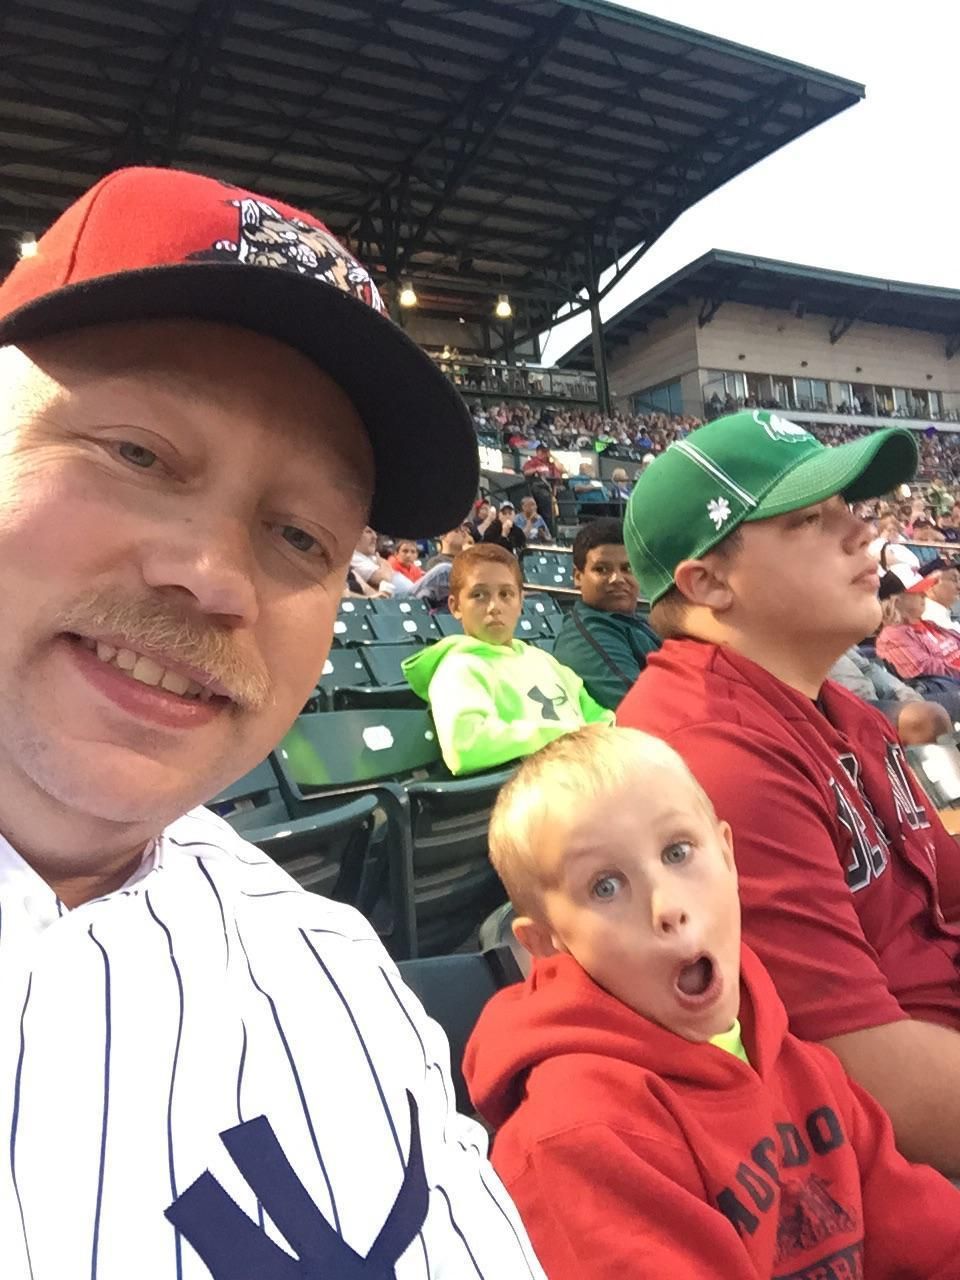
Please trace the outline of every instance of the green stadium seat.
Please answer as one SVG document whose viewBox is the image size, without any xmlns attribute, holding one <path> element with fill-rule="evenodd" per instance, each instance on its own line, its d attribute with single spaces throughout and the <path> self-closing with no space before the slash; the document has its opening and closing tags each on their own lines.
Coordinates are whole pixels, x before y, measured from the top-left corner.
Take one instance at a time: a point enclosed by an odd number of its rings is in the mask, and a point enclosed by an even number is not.
<svg viewBox="0 0 960 1280">
<path fill-rule="evenodd" d="M 458 1111 L 469 1116 L 473 1109 L 462 1071 L 462 1063 L 467 1042 L 486 1003 L 500 989 L 522 980 L 522 973 L 509 947 L 501 946 L 489 951 L 415 959 L 401 962 L 399 968 L 403 980 L 419 998 L 429 1016 L 439 1023 L 446 1034 L 450 1047 L 450 1066 Z"/>
<path fill-rule="evenodd" d="M 402 663 L 406 657 L 422 651 L 423 645 L 407 643 L 403 644 L 370 644 L 363 649 L 363 660 L 369 674 L 363 684 L 345 687 L 339 691 L 335 704 L 337 708 L 410 708 L 422 710 L 425 703 L 412 691 L 403 674 Z"/>
<path fill-rule="evenodd" d="M 223 790 L 208 806 L 288 872 L 304 889 L 356 905 L 360 898 L 362 868 L 368 864 L 377 826 L 377 800 L 371 795 L 334 801 L 313 808 L 308 817 L 294 818 L 281 792 L 278 774 L 270 758 Z"/>
<path fill-rule="evenodd" d="M 314 796 L 360 789 L 369 784 L 406 779 L 437 764 L 441 758 L 431 718 L 427 710 L 386 710 L 378 708 L 352 709 L 300 716 L 280 744 L 275 754 L 288 803 L 296 817 L 305 815 Z"/>
<path fill-rule="evenodd" d="M 286 800 L 297 816 L 308 816 L 313 805 L 338 795 L 374 792 L 387 820 L 385 837 L 369 854 L 357 906 L 369 917 L 394 957 L 449 952 L 467 941 L 491 909 L 504 899 L 504 891 L 489 862 L 486 845 L 489 814 L 498 791 L 513 770 L 453 779 L 443 767 L 432 722 L 427 711 L 355 709 L 300 716 L 275 754 Z"/>
<path fill-rule="evenodd" d="M 337 707 L 342 690 L 369 684 L 370 674 L 360 650 L 356 648 L 332 648 L 325 662 L 317 687 L 316 710 Z"/>
<path fill-rule="evenodd" d="M 522 610 L 522 615 L 526 617 L 551 618 L 562 620 L 562 612 L 559 606 L 551 596 L 545 593 L 525 594 Z"/>
<path fill-rule="evenodd" d="M 548 589 L 552 587 L 573 588 L 572 561 L 567 560 L 544 564 L 537 560 L 528 560 L 524 562 L 525 581 L 533 586 L 543 587 Z"/>
<path fill-rule="evenodd" d="M 537 648 L 553 655 L 555 648 L 556 639 L 553 635 L 541 634 L 533 642 Z"/>
<path fill-rule="evenodd" d="M 370 601 L 370 612 L 380 615 L 394 615 L 398 614 L 410 616 L 429 615 L 429 610 L 425 601 L 407 596 L 395 596 L 387 598 L 375 598 Z"/>
<path fill-rule="evenodd" d="M 338 606 L 338 613 L 343 614 L 348 614 L 355 613 L 362 614 L 369 611 L 373 602 L 370 598 L 360 597 L 351 597 L 347 598 L 342 598 Z"/>
<path fill-rule="evenodd" d="M 455 779 L 446 774 L 408 783 L 404 789 L 408 800 L 412 842 L 414 910 L 417 952 L 421 955 L 442 955 L 453 951 L 469 941 L 491 910 L 506 899 L 505 890 L 489 862 L 488 833 L 490 814 L 500 788 L 514 772 L 513 767 Z M 384 942 L 393 951 L 390 938 Z"/>
<path fill-rule="evenodd" d="M 372 638 L 380 643 L 406 643 L 417 639 L 425 643 L 439 638 L 439 633 L 428 613 L 424 611 L 408 614 L 371 612 L 367 619 Z"/>
<path fill-rule="evenodd" d="M 433 622 L 442 637 L 453 635 L 462 635 L 463 631 L 462 624 L 458 619 L 454 618 L 452 614 L 444 612 L 439 612 L 433 615 Z"/>
<path fill-rule="evenodd" d="M 338 647 L 349 647 L 371 643 L 374 639 L 368 620 L 370 616 L 367 612 L 348 611 L 344 612 L 342 606 L 333 624 L 333 646 Z"/>
</svg>

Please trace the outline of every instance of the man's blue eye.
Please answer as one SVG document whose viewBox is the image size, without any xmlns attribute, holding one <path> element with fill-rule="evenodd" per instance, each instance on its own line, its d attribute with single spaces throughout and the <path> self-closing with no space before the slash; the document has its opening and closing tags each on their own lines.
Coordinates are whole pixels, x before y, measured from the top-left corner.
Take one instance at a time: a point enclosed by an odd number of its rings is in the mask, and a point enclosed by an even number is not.
<svg viewBox="0 0 960 1280">
<path fill-rule="evenodd" d="M 156 454 L 143 446 L 126 440 L 119 445 L 118 452 L 125 460 L 142 469 L 148 469 L 158 460 Z"/>
<path fill-rule="evenodd" d="M 307 532 L 295 526 L 286 525 L 281 528 L 281 535 L 298 551 L 309 552 L 317 545 L 317 540 Z"/>
</svg>

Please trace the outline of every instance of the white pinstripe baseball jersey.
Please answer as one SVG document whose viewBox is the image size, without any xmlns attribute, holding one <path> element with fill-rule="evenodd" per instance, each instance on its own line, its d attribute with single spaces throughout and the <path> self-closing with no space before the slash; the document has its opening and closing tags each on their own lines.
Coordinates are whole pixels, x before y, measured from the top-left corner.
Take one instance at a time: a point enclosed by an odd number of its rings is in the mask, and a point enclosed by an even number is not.
<svg viewBox="0 0 960 1280">
<path fill-rule="evenodd" d="M 486 1136 L 478 1125 L 454 1112 L 446 1040 L 406 988 L 368 924 L 354 910 L 304 892 L 283 871 L 211 813 L 201 808 L 172 824 L 149 850 L 139 872 L 123 889 L 69 911 L 6 842 L 0 840 L 0 1268 L 3 1280 L 481 1280 L 543 1280 L 518 1216 L 485 1158 Z"/>
</svg>

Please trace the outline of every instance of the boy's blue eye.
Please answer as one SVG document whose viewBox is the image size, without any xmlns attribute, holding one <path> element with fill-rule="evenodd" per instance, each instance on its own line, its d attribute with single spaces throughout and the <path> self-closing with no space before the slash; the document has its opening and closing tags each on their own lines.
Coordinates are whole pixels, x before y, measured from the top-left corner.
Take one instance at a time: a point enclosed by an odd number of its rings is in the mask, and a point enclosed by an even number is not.
<svg viewBox="0 0 960 1280">
<path fill-rule="evenodd" d="M 671 844 L 664 849 L 661 856 L 662 862 L 666 865 L 679 865 L 686 861 L 692 851 L 691 843 L 684 841 Z"/>
<path fill-rule="evenodd" d="M 610 900 L 617 895 L 622 886 L 622 878 L 617 875 L 606 875 L 594 882 L 591 891 L 592 895 L 602 901 Z"/>
</svg>

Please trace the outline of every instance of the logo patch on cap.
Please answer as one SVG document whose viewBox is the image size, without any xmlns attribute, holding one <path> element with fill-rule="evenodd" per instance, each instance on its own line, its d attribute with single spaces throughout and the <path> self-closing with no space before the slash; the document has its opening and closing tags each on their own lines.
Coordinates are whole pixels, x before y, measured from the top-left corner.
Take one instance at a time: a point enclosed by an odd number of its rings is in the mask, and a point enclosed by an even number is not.
<svg viewBox="0 0 960 1280">
<path fill-rule="evenodd" d="M 787 443 L 800 443 L 814 438 L 808 432 L 800 426 L 775 414 L 769 414 L 764 420 L 756 412 L 753 417 L 757 423 L 762 426 L 771 439 Z"/>
<path fill-rule="evenodd" d="M 709 518 L 713 521 L 718 531 L 731 515 L 731 509 L 727 500 L 722 497 L 710 500 L 707 504 L 707 510 Z"/>
<path fill-rule="evenodd" d="M 324 228 L 282 214 L 268 203 L 253 197 L 246 196 L 224 202 L 239 211 L 235 238 L 217 240 L 210 248 L 191 255 L 192 259 L 210 261 L 230 259 L 243 264 L 281 268 L 312 276 L 354 296 L 377 311 L 383 312 L 382 299 L 367 270 L 342 247 Z"/>
</svg>

